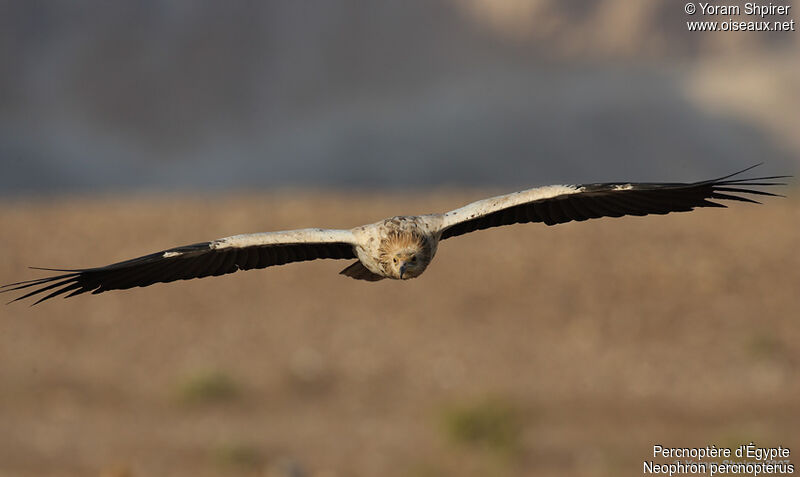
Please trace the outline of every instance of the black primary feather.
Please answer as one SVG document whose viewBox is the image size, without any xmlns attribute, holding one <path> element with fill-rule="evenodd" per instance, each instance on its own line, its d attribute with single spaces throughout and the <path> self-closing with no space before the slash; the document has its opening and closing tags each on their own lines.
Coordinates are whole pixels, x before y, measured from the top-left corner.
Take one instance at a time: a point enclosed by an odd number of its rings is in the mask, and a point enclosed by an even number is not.
<svg viewBox="0 0 800 477">
<path fill-rule="evenodd" d="M 57 269 L 30 267 L 34 269 L 68 273 L 0 286 L 0 292 L 32 289 L 27 293 L 11 301 L 10 303 L 51 291 L 40 298 L 32 305 L 63 294 L 65 298 L 88 292 L 95 294 L 110 290 L 149 286 L 153 284 L 228 274 L 238 271 L 322 258 L 339 259 L 349 259 L 356 258 L 352 245 L 347 243 L 307 243 L 263 245 L 238 248 L 213 248 L 210 241 L 196 244 L 174 248 L 101 267 L 84 269 Z M 175 253 L 175 256 L 164 256 Z"/>
<path fill-rule="evenodd" d="M 28 292 L 8 303 L 43 294 L 34 304 L 62 295 L 66 298 L 89 292 L 96 294 L 110 290 L 149 286 L 155 283 L 223 275 L 238 271 L 317 259 L 357 259 L 352 244 L 342 242 L 330 243 L 304 243 L 260 245 L 245 247 L 214 248 L 211 242 L 202 242 L 159 252 L 97 268 L 71 269 L 30 268 L 66 273 L 0 286 L 0 293 L 23 290 Z M 629 215 L 667 214 L 671 212 L 690 211 L 698 207 L 727 207 L 714 200 L 729 200 L 758 203 L 746 195 L 775 196 L 780 195 L 752 188 L 785 185 L 774 181 L 791 176 L 778 176 L 731 179 L 757 166 L 753 166 L 738 172 L 716 179 L 691 183 L 603 183 L 579 185 L 580 191 L 508 207 L 458 223 L 443 231 L 441 240 L 477 230 L 518 223 L 543 222 L 548 225 L 606 217 L 618 217 Z M 341 272 L 346 275 L 360 279 L 374 280 L 378 278 L 357 262 Z"/>
<path fill-rule="evenodd" d="M 755 168 L 758 164 L 732 174 L 715 179 L 691 183 L 599 183 L 576 185 L 580 192 L 560 195 L 512 206 L 458 223 L 443 231 L 441 240 L 488 228 L 519 223 L 543 222 L 548 225 L 605 217 L 639 216 L 689 211 L 699 207 L 727 207 L 715 200 L 729 200 L 754 203 L 760 203 L 745 194 L 764 196 L 781 196 L 777 194 L 752 188 L 786 185 L 775 180 L 787 178 L 792 176 L 774 176 L 737 179 L 731 178 Z"/>
</svg>

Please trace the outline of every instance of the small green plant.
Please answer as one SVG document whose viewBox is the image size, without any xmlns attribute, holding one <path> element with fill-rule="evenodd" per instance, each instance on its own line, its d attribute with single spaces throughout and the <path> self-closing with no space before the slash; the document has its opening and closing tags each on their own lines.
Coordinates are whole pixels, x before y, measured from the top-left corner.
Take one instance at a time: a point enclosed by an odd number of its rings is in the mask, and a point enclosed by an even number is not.
<svg viewBox="0 0 800 477">
<path fill-rule="evenodd" d="M 234 467 L 242 469 L 255 469 L 262 466 L 263 462 L 262 454 L 254 447 L 243 443 L 227 443 L 221 445 L 214 450 L 214 460 L 219 465 L 230 467 Z"/>
<path fill-rule="evenodd" d="M 752 357 L 760 359 L 767 359 L 777 357 L 783 350 L 782 344 L 777 337 L 769 333 L 760 333 L 751 338 L 748 344 L 748 349 Z"/>
<path fill-rule="evenodd" d="M 179 392 L 179 397 L 180 401 L 188 404 L 224 402 L 230 401 L 239 396 L 239 389 L 234 380 L 226 373 L 219 371 L 206 371 L 194 375 L 187 378 L 180 387 Z"/>
<path fill-rule="evenodd" d="M 444 426 L 446 434 L 455 444 L 476 447 L 482 447 L 495 452 L 512 453 L 519 449 L 522 426 L 521 416 L 518 410 L 506 402 L 498 400 L 485 400 L 477 403 L 455 407 L 445 413 Z"/>
</svg>

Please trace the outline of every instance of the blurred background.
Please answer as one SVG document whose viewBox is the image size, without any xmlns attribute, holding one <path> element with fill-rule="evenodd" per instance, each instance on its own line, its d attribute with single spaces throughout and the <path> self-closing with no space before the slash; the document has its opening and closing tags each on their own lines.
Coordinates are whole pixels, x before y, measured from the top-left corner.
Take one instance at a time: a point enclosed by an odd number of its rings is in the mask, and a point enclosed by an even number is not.
<svg viewBox="0 0 800 477">
<path fill-rule="evenodd" d="M 793 185 L 780 190 L 789 198 L 665 217 L 612 219 L 557 227 L 521 226 L 479 233 L 446 242 L 423 278 L 405 283 L 363 283 L 335 276 L 348 263 L 320 262 L 46 303 L 32 309 L 18 303 L 0 309 L 0 476 L 99 475 L 439 476 L 608 475 L 639 473 L 654 444 L 677 446 L 797 445 L 800 422 L 800 297 L 800 206 Z M 445 211 L 489 194 L 546 184 L 628 180 L 689 181 L 715 177 L 764 161 L 756 174 L 796 174 L 800 152 L 800 37 L 797 32 L 689 32 L 684 7 L 668 0 L 476 0 L 203 2 L 155 0 L 132 2 L 0 1 L 0 284 L 40 276 L 26 266 L 76 267 L 101 265 L 178 245 L 240 233 L 316 226 L 346 228 L 393 215 Z"/>
<path fill-rule="evenodd" d="M 291 186 L 384 188 L 498 184 L 517 187 L 550 182 L 632 179 L 690 179 L 764 161 L 777 170 L 800 151 L 797 123 L 800 107 L 798 46 L 800 36 L 792 32 L 694 34 L 687 31 L 682 8 L 663 0 L 636 6 L 625 0 L 435 0 L 369 3 L 338 0 L 323 2 L 195 2 L 189 1 L 81 2 L 3 1 L 0 95 L 0 139 L 3 168 L 0 189 L 3 195 L 98 191 L 257 189 Z"/>
</svg>

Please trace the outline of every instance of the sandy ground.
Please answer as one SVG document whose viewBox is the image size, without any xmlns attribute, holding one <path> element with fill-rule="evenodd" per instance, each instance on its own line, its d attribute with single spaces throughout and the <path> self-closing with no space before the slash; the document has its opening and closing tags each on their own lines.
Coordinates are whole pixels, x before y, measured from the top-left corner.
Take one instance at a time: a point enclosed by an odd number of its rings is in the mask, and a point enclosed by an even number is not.
<svg viewBox="0 0 800 477">
<path fill-rule="evenodd" d="M 367 283 L 336 276 L 349 262 L 324 261 L 48 302 L 32 308 L 19 302 L 0 309 L 0 476 L 173 476 L 177 475 L 354 476 L 592 476 L 639 475 L 655 444 L 677 447 L 713 445 L 731 447 L 744 443 L 800 448 L 800 201 L 776 198 L 761 207 L 735 203 L 732 208 L 648 218 L 607 219 L 548 228 L 540 224 L 494 229 L 446 241 L 426 274 L 413 281 Z M 79 267 L 101 265 L 173 246 L 240 233 L 316 226 L 345 228 L 392 215 L 446 210 L 483 196 L 483 191 L 451 192 L 409 197 L 310 192 L 198 198 L 92 198 L 0 203 L 0 284 L 41 276 L 25 266 Z"/>
</svg>

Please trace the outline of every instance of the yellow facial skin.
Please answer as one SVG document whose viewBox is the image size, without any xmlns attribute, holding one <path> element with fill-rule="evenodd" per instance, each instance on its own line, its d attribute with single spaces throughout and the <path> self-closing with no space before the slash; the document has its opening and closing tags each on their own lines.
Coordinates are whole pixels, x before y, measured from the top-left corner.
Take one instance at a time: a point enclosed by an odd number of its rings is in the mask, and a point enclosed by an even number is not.
<svg viewBox="0 0 800 477">
<path fill-rule="evenodd" d="M 394 278 L 403 279 L 403 280 L 418 277 L 424 270 L 425 266 L 418 257 L 418 253 L 414 251 L 405 250 L 394 254 L 392 261 L 392 267 Z"/>
<path fill-rule="evenodd" d="M 417 277 L 422 274 L 432 259 L 433 253 L 429 242 L 421 235 L 414 233 L 405 233 L 395 232 L 389 234 L 381 243 L 379 247 L 379 263 L 384 275 L 389 278 L 404 280 Z"/>
</svg>

